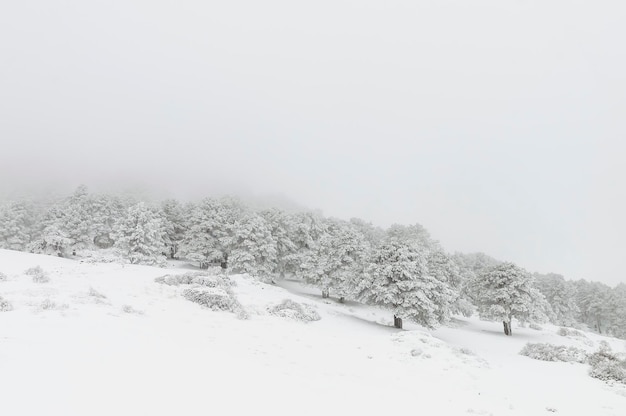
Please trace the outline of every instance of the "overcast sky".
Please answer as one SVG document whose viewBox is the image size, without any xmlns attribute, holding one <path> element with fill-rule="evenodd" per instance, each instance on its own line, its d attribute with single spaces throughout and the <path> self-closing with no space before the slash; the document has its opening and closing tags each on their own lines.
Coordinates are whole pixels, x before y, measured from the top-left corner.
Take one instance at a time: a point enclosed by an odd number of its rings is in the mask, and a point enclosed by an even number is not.
<svg viewBox="0 0 626 416">
<path fill-rule="evenodd" d="M 513 261 L 531 271 L 560 273 L 571 279 L 585 278 L 613 284 L 626 281 L 626 19 L 626 3 L 622 0 L 373 1 L 179 0 L 5 1 L 0 6 L 0 188 L 5 192 L 27 187 L 61 185 L 148 184 L 182 198 L 215 192 L 278 194 L 333 217 L 360 217 L 380 225 L 421 223 L 450 251 L 482 251 L 500 259 Z"/>
</svg>

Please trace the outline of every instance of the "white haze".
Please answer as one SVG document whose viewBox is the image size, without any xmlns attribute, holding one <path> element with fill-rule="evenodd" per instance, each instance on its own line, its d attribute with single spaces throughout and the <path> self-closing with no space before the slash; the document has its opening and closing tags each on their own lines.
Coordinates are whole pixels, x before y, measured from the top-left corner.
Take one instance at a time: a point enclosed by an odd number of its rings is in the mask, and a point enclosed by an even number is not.
<svg viewBox="0 0 626 416">
<path fill-rule="evenodd" d="M 626 184 L 623 158 L 626 153 L 626 5 L 619 1 L 342 1 L 295 2 L 291 1 L 18 1 L 0 5 L 0 192 L 37 187 L 72 188 L 78 184 L 121 187 L 146 186 L 186 199 L 214 192 L 281 196 L 333 216 L 363 218 L 380 225 L 421 222 L 449 250 L 480 251 L 518 263 L 532 271 L 563 273 L 567 278 L 585 278 L 613 284 L 626 281 Z"/>
</svg>

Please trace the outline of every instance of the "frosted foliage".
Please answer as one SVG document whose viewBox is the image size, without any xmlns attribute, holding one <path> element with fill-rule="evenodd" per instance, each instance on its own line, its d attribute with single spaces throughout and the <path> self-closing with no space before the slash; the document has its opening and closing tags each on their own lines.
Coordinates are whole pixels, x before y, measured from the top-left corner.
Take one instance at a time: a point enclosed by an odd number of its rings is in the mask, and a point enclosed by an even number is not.
<svg viewBox="0 0 626 416">
<path fill-rule="evenodd" d="M 351 297 L 356 287 L 356 281 L 363 273 L 365 259 L 369 249 L 362 234 L 348 223 L 336 221 L 329 227 L 329 231 L 320 238 L 317 245 L 311 251 L 304 265 L 306 269 L 304 276 L 306 281 L 319 287 L 325 292 L 332 290 L 338 297 Z"/>
<path fill-rule="evenodd" d="M 264 280 L 269 280 L 269 277 L 277 266 L 277 257 L 276 242 L 266 221 L 260 216 L 254 213 L 246 214 L 234 227 L 234 234 L 232 244 L 232 248 L 228 257 L 229 263 L 229 267 L 233 272 L 240 273 L 248 273 L 252 275 L 257 276 Z"/>
<path fill-rule="evenodd" d="M 574 325 L 576 321 L 576 316 L 578 312 L 578 308 L 575 302 L 575 296 L 576 292 L 575 287 L 561 276 L 556 274 L 550 274 L 546 275 L 535 275 L 535 286 L 542 294 L 548 302 L 553 313 L 552 320 L 555 324 L 569 326 Z"/>
<path fill-rule="evenodd" d="M 28 250 L 33 253 L 42 254 L 54 255 L 62 257 L 66 255 L 69 248 L 72 244 L 72 241 L 65 232 L 60 229 L 57 224 L 51 224 L 43 230 L 39 238 L 28 245 Z"/>
<path fill-rule="evenodd" d="M 210 263 L 226 263 L 237 238 L 236 231 L 241 220 L 245 213 L 244 207 L 236 200 L 228 198 L 219 200 L 208 198 L 190 208 L 185 234 L 180 244 L 180 254 L 188 260 L 199 262 L 204 267 Z"/>
<path fill-rule="evenodd" d="M 327 227 L 322 218 L 312 213 L 296 213 L 292 218 L 291 239 L 297 251 L 286 258 L 287 269 L 300 278 L 305 278 L 309 270 L 311 257 L 314 255 L 312 250 L 315 250 L 321 239 L 327 232 Z"/>
<path fill-rule="evenodd" d="M 10 202 L 0 207 L 0 248 L 16 250 L 24 250 L 31 240 L 31 236 L 33 232 L 33 216 L 26 203 L 20 202 Z"/>
<path fill-rule="evenodd" d="M 367 302 L 384 306 L 391 308 L 397 317 L 410 319 L 420 324 L 431 328 L 445 322 L 449 319 L 451 302 L 454 298 L 454 294 L 445 281 L 442 281 L 428 273 L 426 261 L 426 253 L 419 246 L 397 241 L 390 241 L 382 245 L 374 251 L 371 262 L 363 278 L 358 285 L 358 297 Z"/>
<path fill-rule="evenodd" d="M 116 245 L 132 264 L 136 264 L 157 265 L 162 266 L 166 263 L 163 253 L 165 249 L 163 238 L 163 225 L 160 217 L 149 209 L 144 203 L 138 203 L 128 209 L 125 217 L 121 220 L 115 233 Z"/>
<path fill-rule="evenodd" d="M 497 320 L 510 323 L 513 317 L 522 321 L 541 320 L 542 316 L 540 307 L 545 301 L 542 296 L 533 286 L 533 277 L 526 271 L 511 263 L 503 263 L 475 277 L 471 283 L 471 291 L 479 313 L 480 317 L 484 319 Z"/>
<path fill-rule="evenodd" d="M 165 224 L 166 240 L 169 250 L 169 255 L 174 258 L 178 252 L 179 246 L 183 238 L 186 227 L 184 209 L 177 200 L 168 199 L 161 204 L 162 212 Z"/>
<path fill-rule="evenodd" d="M 273 271 L 281 276 L 294 268 L 290 268 L 289 260 L 293 257 L 297 250 L 296 245 L 292 239 L 291 234 L 294 227 L 293 217 L 277 209 L 270 209 L 259 212 L 259 214 L 265 221 L 270 232 L 273 241 L 275 245 L 276 255 L 276 260 Z"/>
</svg>

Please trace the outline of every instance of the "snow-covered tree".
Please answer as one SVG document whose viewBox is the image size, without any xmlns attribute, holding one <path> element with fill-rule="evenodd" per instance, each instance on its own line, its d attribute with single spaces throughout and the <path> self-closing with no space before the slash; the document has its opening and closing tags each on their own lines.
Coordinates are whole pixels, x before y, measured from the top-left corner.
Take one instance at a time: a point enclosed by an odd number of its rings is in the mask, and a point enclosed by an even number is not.
<svg viewBox="0 0 626 416">
<path fill-rule="evenodd" d="M 228 253 L 229 265 L 229 269 L 237 273 L 247 273 L 258 277 L 265 281 L 271 281 L 273 272 L 277 267 L 277 257 L 276 242 L 266 221 L 259 215 L 255 213 L 248 213 L 243 216 L 235 223 L 234 232 L 234 239 L 230 242 L 231 246 Z"/>
<path fill-rule="evenodd" d="M 314 254 L 313 252 L 318 244 L 323 235 L 327 234 L 327 224 L 322 217 L 314 213 L 308 212 L 301 212 L 293 215 L 291 219 L 292 223 L 290 239 L 295 246 L 295 252 L 285 257 L 285 266 L 286 270 L 294 274 L 299 278 L 304 279 L 312 265 L 311 259 Z"/>
<path fill-rule="evenodd" d="M 191 208 L 184 236 L 181 242 L 179 250 L 182 256 L 189 260 L 199 262 L 202 267 L 206 267 L 211 263 L 220 263 L 223 268 L 227 268 L 229 257 L 238 240 L 237 231 L 239 225 L 246 214 L 246 210 L 239 200 L 229 198 L 217 199 L 207 198 Z"/>
<path fill-rule="evenodd" d="M 34 213 L 29 204 L 24 201 L 12 201 L 0 206 L 0 248 L 16 250 L 25 250 L 27 246 L 31 241 L 35 232 L 34 225 Z"/>
<path fill-rule="evenodd" d="M 567 282 L 561 275 L 551 273 L 545 275 L 535 274 L 535 286 L 542 294 L 548 302 L 553 313 L 553 323 L 563 326 L 573 326 L 576 322 L 576 316 L 579 312 L 575 301 L 576 291 L 574 286 L 571 282 Z"/>
<path fill-rule="evenodd" d="M 165 249 L 165 244 L 163 239 L 164 231 L 162 220 L 159 216 L 144 203 L 142 202 L 128 208 L 126 215 L 120 221 L 115 232 L 115 245 L 129 260 L 133 264 L 139 264 L 156 265 L 161 266 L 165 265 L 165 257 L 163 253 Z"/>
<path fill-rule="evenodd" d="M 455 296 L 447 283 L 428 273 L 426 252 L 419 245 L 397 239 L 390 239 L 374 249 L 366 272 L 357 285 L 357 297 L 365 302 L 381 305 L 392 309 L 394 316 L 394 326 L 402 328 L 402 318 L 411 319 L 417 323 L 431 328 L 447 321 L 450 314 L 450 306 Z"/>
<path fill-rule="evenodd" d="M 606 328 L 609 324 L 609 313 L 610 297 L 611 291 L 610 287 L 602 283 L 596 282 L 589 282 L 582 279 L 575 282 L 576 292 L 576 303 L 578 308 L 579 314 L 578 320 L 599 333 L 606 332 Z"/>
<path fill-rule="evenodd" d="M 292 219 L 293 217 L 280 210 L 274 208 L 261 211 L 258 213 L 265 221 L 270 231 L 272 238 L 275 243 L 276 253 L 276 266 L 273 272 L 279 275 L 280 278 L 284 278 L 286 273 L 290 271 L 288 264 L 289 260 L 294 257 L 297 250 L 296 245 L 291 237 L 293 225 Z"/>
<path fill-rule="evenodd" d="M 336 293 L 341 302 L 355 290 L 357 278 L 363 274 L 367 257 L 369 253 L 369 246 L 360 231 L 350 224 L 337 220 L 329 221 L 328 232 L 321 236 L 318 242 L 310 252 L 307 262 L 306 272 L 304 276 L 306 281 L 321 288 L 323 297 L 327 299 L 331 290 Z"/>
<path fill-rule="evenodd" d="M 164 218 L 167 237 L 168 254 L 171 258 L 175 258 L 177 254 L 180 242 L 183 240 L 184 234 L 186 228 L 185 213 L 185 209 L 177 200 L 171 199 L 167 199 L 161 203 L 161 207 Z"/>
<path fill-rule="evenodd" d="M 32 253 L 54 255 L 61 257 L 65 257 L 73 241 L 55 224 L 52 224 L 44 229 L 38 237 L 27 246 L 27 250 Z"/>
<path fill-rule="evenodd" d="M 112 241 L 112 234 L 116 227 L 117 221 L 124 216 L 129 206 L 126 206 L 120 198 L 112 195 L 102 194 L 94 195 L 90 198 L 90 212 L 91 218 L 89 235 L 93 237 L 93 243 L 98 247 L 103 248 L 107 248 Z"/>
<path fill-rule="evenodd" d="M 92 228 L 93 218 L 93 213 L 91 201 L 86 187 L 81 184 L 75 191 L 63 204 L 60 228 L 72 242 L 72 246 L 78 248 L 85 248 L 91 246 L 94 237 Z"/>
<path fill-rule="evenodd" d="M 533 287 L 533 276 L 525 270 L 512 263 L 504 262 L 476 276 L 471 283 L 471 295 L 478 309 L 479 315 L 482 319 L 499 320 L 503 322 L 505 335 L 512 335 L 511 324 L 512 318 L 524 321 L 541 319 L 541 306 L 546 302 L 542 294 Z"/>
<path fill-rule="evenodd" d="M 468 295 L 466 287 L 468 283 L 467 276 L 463 274 L 461 269 L 451 256 L 447 254 L 440 248 L 434 248 L 427 254 L 427 265 L 428 273 L 441 281 L 447 282 L 453 293 L 453 299 L 450 307 L 453 314 L 461 314 L 467 317 L 472 315 L 474 308 Z"/>
</svg>

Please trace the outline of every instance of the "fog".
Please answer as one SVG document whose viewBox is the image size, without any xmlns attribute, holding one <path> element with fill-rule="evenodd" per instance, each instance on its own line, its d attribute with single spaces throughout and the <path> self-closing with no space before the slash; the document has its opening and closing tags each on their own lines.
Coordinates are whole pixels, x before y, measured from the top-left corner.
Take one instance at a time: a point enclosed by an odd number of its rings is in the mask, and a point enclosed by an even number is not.
<svg viewBox="0 0 626 416">
<path fill-rule="evenodd" d="M 186 199 L 219 193 L 280 198 L 341 218 L 360 217 L 380 225 L 421 223 L 450 251 L 482 251 L 500 259 L 513 261 L 531 271 L 558 272 L 571 279 L 585 278 L 613 284 L 626 281 L 626 175 L 623 158 L 626 153 L 626 4 L 618 1 L 368 1 L 153 1 L 22 1 L 0 5 L 0 191 L 6 194 L 35 189 L 69 191 L 82 182 L 92 189 L 151 189 L 165 195 Z"/>
</svg>

